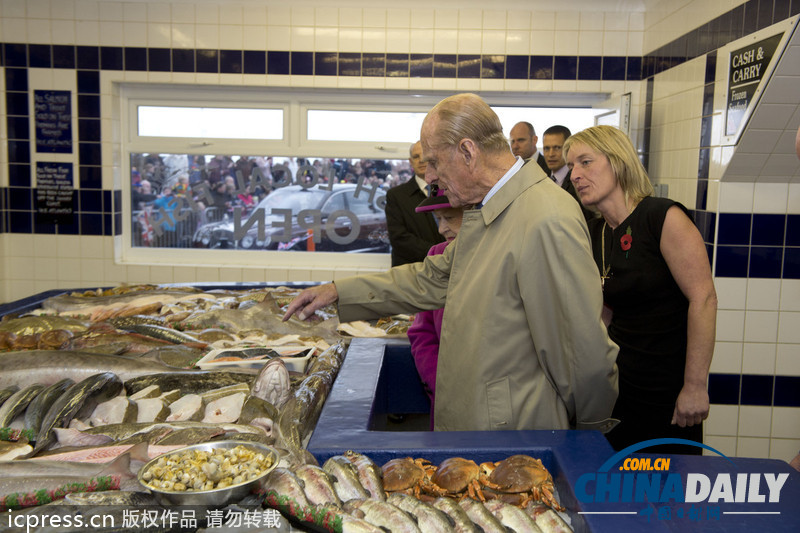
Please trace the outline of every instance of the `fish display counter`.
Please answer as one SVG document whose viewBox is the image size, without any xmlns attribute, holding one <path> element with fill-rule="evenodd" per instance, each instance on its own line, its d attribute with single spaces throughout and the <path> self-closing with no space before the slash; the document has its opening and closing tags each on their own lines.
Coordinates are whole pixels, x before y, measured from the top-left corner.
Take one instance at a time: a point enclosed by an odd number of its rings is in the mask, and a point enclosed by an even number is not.
<svg viewBox="0 0 800 533">
<path fill-rule="evenodd" d="M 190 527 L 181 520 L 158 524 L 157 531 L 220 531 L 219 513 L 235 515 L 250 525 L 236 531 L 410 532 L 607 531 L 629 528 L 662 531 L 675 529 L 733 531 L 758 525 L 775 530 L 798 529 L 798 513 L 787 503 L 800 499 L 797 476 L 784 462 L 735 458 L 733 467 L 725 457 L 652 457 L 671 466 L 656 472 L 628 469 L 630 457 L 616 458 L 601 433 L 582 431 L 430 432 L 430 404 L 418 378 L 404 333 L 412 317 L 387 317 L 377 322 L 340 324 L 334 307 L 321 309 L 311 321 L 281 320 L 287 304 L 306 284 L 211 283 L 116 287 L 90 290 L 52 291 L 0 306 L 0 528 L 27 517 L 108 515 L 117 520 L 115 530 L 145 531 L 129 520 L 137 513 L 197 513 Z M 249 467 L 249 456 L 268 460 L 258 472 Z M 204 502 L 204 511 L 173 502 Z M 40 523 L 23 531 L 53 531 Z M 688 496 L 675 504 L 678 485 Z M 695 515 L 702 506 L 702 522 L 684 516 Z M 57 531 L 86 531 L 82 526 Z"/>
<path fill-rule="evenodd" d="M 719 456 L 656 455 L 640 452 L 615 457 L 614 451 L 599 431 L 429 432 L 429 401 L 419 381 L 407 342 L 379 339 L 353 339 L 342 368 L 308 444 L 308 450 L 321 462 L 355 447 L 381 465 L 407 456 L 437 465 L 453 457 L 466 458 L 478 464 L 495 463 L 522 453 L 539 459 L 552 476 L 555 497 L 564 510 L 561 514 L 575 531 L 673 531 L 748 531 L 756 528 L 777 531 L 797 531 L 800 526 L 800 474 L 783 461 Z"/>
</svg>

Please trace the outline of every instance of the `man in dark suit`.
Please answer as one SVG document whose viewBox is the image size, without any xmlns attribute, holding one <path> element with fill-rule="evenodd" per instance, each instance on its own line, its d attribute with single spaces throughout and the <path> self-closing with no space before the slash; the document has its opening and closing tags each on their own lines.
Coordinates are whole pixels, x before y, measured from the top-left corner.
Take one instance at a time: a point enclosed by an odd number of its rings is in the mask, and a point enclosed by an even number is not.
<svg viewBox="0 0 800 533">
<path fill-rule="evenodd" d="M 564 189 L 578 202 L 587 221 L 594 217 L 594 213 L 582 205 L 578 197 L 573 184 L 570 179 L 571 172 L 563 156 L 563 146 L 567 138 L 571 136 L 571 132 L 567 127 L 560 125 L 556 125 L 548 128 L 543 135 L 543 151 L 546 162 L 548 168 L 547 173 L 550 178 Z"/>
<path fill-rule="evenodd" d="M 388 231 L 391 247 L 392 266 L 421 261 L 426 257 L 428 251 L 433 245 L 443 241 L 431 212 L 416 213 L 415 209 L 427 196 L 424 178 L 427 165 L 422 158 L 421 142 L 411 145 L 409 160 L 415 174 L 405 183 L 387 191 L 385 211 Z"/>
<path fill-rule="evenodd" d="M 510 130 L 510 144 L 514 155 L 522 158 L 526 163 L 531 160 L 536 161 L 545 173 L 549 175 L 549 171 L 544 156 L 538 152 L 536 145 L 538 141 L 538 137 L 536 136 L 534 127 L 528 122 L 519 122 Z"/>
</svg>

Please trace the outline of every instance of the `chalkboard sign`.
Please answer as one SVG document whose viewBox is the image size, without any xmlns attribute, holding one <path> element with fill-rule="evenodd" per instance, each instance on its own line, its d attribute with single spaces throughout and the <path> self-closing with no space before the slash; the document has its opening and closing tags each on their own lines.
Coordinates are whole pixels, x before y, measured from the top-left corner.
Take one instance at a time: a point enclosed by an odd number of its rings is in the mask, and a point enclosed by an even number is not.
<svg viewBox="0 0 800 533">
<path fill-rule="evenodd" d="M 54 224 L 71 224 L 73 219 L 73 164 L 56 162 L 37 162 L 36 171 L 36 200 L 37 210 L 36 217 L 37 223 Z"/>
<path fill-rule="evenodd" d="M 35 90 L 34 95 L 34 104 L 36 143 L 36 152 L 59 153 L 71 153 L 73 144 L 72 133 L 71 97 L 70 91 L 57 91 Z"/>
<path fill-rule="evenodd" d="M 735 135 L 739 129 L 742 121 L 745 116 L 753 97 L 766 73 L 768 66 L 783 35 L 781 33 L 774 36 L 731 52 L 729 73 L 726 130 L 726 135 Z"/>
</svg>

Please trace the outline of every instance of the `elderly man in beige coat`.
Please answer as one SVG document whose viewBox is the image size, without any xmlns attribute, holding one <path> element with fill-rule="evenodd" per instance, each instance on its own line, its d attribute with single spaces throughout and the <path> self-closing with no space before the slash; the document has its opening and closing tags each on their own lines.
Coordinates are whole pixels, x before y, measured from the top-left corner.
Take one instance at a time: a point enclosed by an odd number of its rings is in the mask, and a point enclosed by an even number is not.
<svg viewBox="0 0 800 533">
<path fill-rule="evenodd" d="M 421 139 L 428 168 L 425 179 L 444 190 L 452 206 L 466 206 L 459 235 L 441 256 L 428 256 L 424 262 L 398 266 L 384 273 L 354 277 L 307 289 L 290 304 L 284 319 L 296 313 L 302 320 L 321 307 L 338 301 L 340 320 L 348 321 L 445 307 L 438 365 L 435 413 L 435 430 L 504 430 L 594 428 L 607 431 L 617 394 L 616 345 L 610 341 L 601 320 L 602 298 L 599 274 L 592 258 L 587 227 L 577 203 L 536 165 L 525 165 L 511 153 L 498 117 L 479 96 L 459 93 L 435 105 L 423 122 Z"/>
</svg>

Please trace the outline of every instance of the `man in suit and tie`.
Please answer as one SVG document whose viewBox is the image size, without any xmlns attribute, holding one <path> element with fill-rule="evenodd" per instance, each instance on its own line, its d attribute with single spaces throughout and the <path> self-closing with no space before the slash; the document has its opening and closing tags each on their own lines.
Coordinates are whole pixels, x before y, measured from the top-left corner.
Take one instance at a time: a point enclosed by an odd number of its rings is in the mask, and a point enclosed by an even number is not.
<svg viewBox="0 0 800 533">
<path fill-rule="evenodd" d="M 556 125 L 548 128 L 543 135 L 543 151 L 546 164 L 548 168 L 546 171 L 550 178 L 571 195 L 578 203 L 581 207 L 584 217 L 587 221 L 594 217 L 594 213 L 582 205 L 578 197 L 573 184 L 570 179 L 571 172 L 563 156 L 563 146 L 567 138 L 571 136 L 571 131 L 566 127 L 562 125 Z"/>
<path fill-rule="evenodd" d="M 513 154 L 520 157 L 526 162 L 533 160 L 539 165 L 546 174 L 550 174 L 544 156 L 538 150 L 536 145 L 538 141 L 533 125 L 528 122 L 519 122 L 510 130 L 510 143 Z"/>
<path fill-rule="evenodd" d="M 427 196 L 427 184 L 424 179 L 427 164 L 423 161 L 421 144 L 419 140 L 410 147 L 410 161 L 414 174 L 407 182 L 391 189 L 387 192 L 385 210 L 388 231 L 391 247 L 392 266 L 421 261 L 425 258 L 429 249 L 434 245 L 443 241 L 431 212 L 416 213 L 415 209 Z"/>
</svg>

